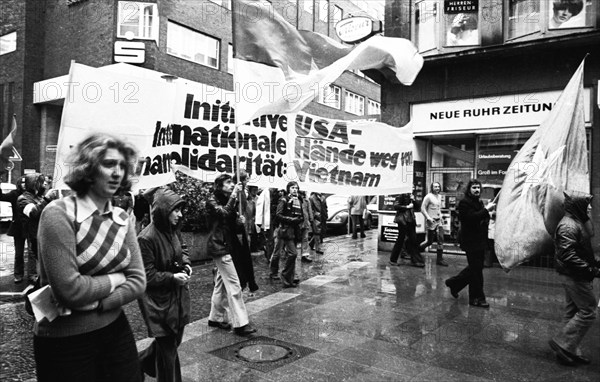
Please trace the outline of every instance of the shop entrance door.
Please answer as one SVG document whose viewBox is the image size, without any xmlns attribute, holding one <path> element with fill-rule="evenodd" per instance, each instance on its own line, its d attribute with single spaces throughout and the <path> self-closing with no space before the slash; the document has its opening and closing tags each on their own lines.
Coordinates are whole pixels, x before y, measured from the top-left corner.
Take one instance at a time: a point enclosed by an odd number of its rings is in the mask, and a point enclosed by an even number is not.
<svg viewBox="0 0 600 382">
<path fill-rule="evenodd" d="M 440 182 L 442 191 L 441 192 L 442 206 L 441 211 L 442 215 L 445 239 L 444 251 L 448 253 L 464 253 L 460 249 L 457 240 L 457 235 L 459 226 L 457 208 L 458 202 L 464 197 L 464 193 L 469 180 L 474 177 L 474 168 L 447 168 L 431 169 L 430 178 L 433 182 Z M 428 250 L 433 251 L 435 246 L 431 246 Z"/>
</svg>

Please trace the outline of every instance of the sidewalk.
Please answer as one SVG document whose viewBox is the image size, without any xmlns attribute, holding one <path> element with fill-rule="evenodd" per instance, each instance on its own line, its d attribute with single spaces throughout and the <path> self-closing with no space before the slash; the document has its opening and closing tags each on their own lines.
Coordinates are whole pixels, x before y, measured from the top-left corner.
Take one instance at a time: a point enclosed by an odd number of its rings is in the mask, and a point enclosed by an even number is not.
<svg viewBox="0 0 600 382">
<path fill-rule="evenodd" d="M 591 365 L 571 368 L 557 364 L 546 342 L 559 326 L 563 294 L 554 270 L 534 268 L 518 268 L 507 274 L 498 268 L 484 269 L 485 289 L 491 306 L 489 310 L 469 307 L 466 290 L 455 301 L 442 281 L 466 266 L 465 258 L 448 255 L 449 267 L 436 267 L 433 256 L 426 255 L 426 267 L 422 269 L 407 266 L 389 267 L 388 253 L 378 252 L 374 229 L 365 240 L 351 240 L 346 237 L 335 238 L 330 244 L 337 256 L 346 260 L 336 267 L 302 282 L 298 289 L 287 289 L 247 303 L 251 321 L 258 330 L 258 337 L 249 340 L 221 330 L 208 328 L 206 317 L 188 326 L 179 352 L 185 381 L 483 381 L 563 381 L 567 380 L 600 381 L 600 325 L 595 325 L 586 337 L 584 348 L 593 361 Z M 148 345 L 148 339 L 137 342 L 140 349 Z"/>
</svg>

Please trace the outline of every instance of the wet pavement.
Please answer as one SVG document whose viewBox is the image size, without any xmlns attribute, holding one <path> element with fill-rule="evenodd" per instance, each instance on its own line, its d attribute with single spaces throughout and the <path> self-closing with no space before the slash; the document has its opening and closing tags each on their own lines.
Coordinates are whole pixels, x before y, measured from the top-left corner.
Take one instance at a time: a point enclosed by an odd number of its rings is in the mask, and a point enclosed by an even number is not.
<svg viewBox="0 0 600 382">
<path fill-rule="evenodd" d="M 281 283 L 269 281 L 266 261 L 260 253 L 254 256 L 259 291 L 246 299 L 251 322 L 258 330 L 258 338 L 251 342 L 230 332 L 207 327 L 212 285 L 212 263 L 196 265 L 190 289 L 192 293 L 192 323 L 188 326 L 179 352 L 185 381 L 470 381 L 478 380 L 511 381 L 600 381 L 600 320 L 595 324 L 586 337 L 583 347 L 593 364 L 574 368 L 557 364 L 547 342 L 560 325 L 563 292 L 554 269 L 520 267 L 507 274 L 499 268 L 484 269 L 485 289 L 491 309 L 469 307 L 466 289 L 456 301 L 442 282 L 466 266 L 466 258 L 459 256 L 446 256 L 449 267 L 436 267 L 433 255 L 425 254 L 426 268 L 388 265 L 389 253 L 377 251 L 377 230 L 370 230 L 366 239 L 351 240 L 348 236 L 329 237 L 325 253 L 309 264 L 298 261 L 297 267 L 301 282 L 299 288 L 281 289 Z M 18 298 L 3 295 L 0 303 L 1 325 L 0 381 L 35 380 L 31 350 L 31 321 Z M 136 304 L 130 304 L 125 308 L 140 349 L 147 346 L 146 331 Z M 13 288 L 9 259 L 7 271 L 0 271 L 2 294 Z M 279 355 L 287 359 L 268 363 L 266 358 L 280 359 Z M 595 293 L 600 293 L 600 284 L 595 281 Z"/>
</svg>

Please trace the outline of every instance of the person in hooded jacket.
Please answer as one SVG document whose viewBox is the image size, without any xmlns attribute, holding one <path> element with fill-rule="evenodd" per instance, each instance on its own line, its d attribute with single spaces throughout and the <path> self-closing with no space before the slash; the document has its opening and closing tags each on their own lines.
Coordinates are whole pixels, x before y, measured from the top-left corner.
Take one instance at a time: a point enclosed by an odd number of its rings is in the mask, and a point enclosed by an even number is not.
<svg viewBox="0 0 600 382">
<path fill-rule="evenodd" d="M 571 366 L 578 364 L 590 364 L 590 359 L 584 356 L 580 348 L 580 344 L 589 329 L 595 321 L 598 300 L 593 292 L 593 279 L 600 276 L 600 263 L 595 259 L 591 243 L 593 232 L 590 218 L 592 195 L 575 192 L 567 192 L 565 196 L 564 207 L 566 213 L 557 226 L 554 239 L 555 245 L 555 267 L 560 276 L 565 292 L 566 302 L 564 310 L 563 326 L 560 330 L 549 342 L 550 347 L 554 350 L 558 362 Z"/>
<path fill-rule="evenodd" d="M 20 177 L 15 189 L 4 194 L 0 188 L 0 201 L 10 202 L 13 211 L 11 223 L 8 230 L 7 235 L 13 237 L 15 255 L 14 256 L 14 283 L 22 283 L 24 276 L 24 248 L 26 239 L 21 220 L 21 215 L 18 211 L 17 198 L 23 193 L 24 189 L 25 177 Z"/>
<path fill-rule="evenodd" d="M 38 173 L 25 175 L 24 187 L 25 191 L 17 198 L 17 204 L 24 235 L 27 241 L 28 259 L 27 271 L 28 273 L 28 282 L 34 285 L 38 278 L 38 272 L 37 268 L 38 258 L 38 245 L 37 234 L 41 212 L 52 199 L 39 195 L 40 190 L 42 189 L 45 182 L 45 177 Z"/>
<path fill-rule="evenodd" d="M 152 207 L 153 221 L 139 233 L 138 238 L 147 280 L 146 292 L 139 301 L 143 317 L 148 329 L 149 336 L 155 338 L 150 346 L 139 354 L 142 371 L 160 381 L 181 381 L 181 371 L 177 348 L 181 343 L 185 325 L 190 322 L 190 296 L 188 283 L 192 270 L 189 258 L 183 248 L 179 233 L 179 228 L 182 217 L 183 199 L 170 189 L 161 189 L 156 192 Z"/>
</svg>

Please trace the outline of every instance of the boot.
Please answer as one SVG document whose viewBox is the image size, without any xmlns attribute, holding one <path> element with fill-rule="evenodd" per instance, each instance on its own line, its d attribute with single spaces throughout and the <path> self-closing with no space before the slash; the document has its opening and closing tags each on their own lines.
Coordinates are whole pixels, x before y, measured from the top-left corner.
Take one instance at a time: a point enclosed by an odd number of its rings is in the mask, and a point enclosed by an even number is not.
<svg viewBox="0 0 600 382">
<path fill-rule="evenodd" d="M 439 249 L 438 248 L 437 255 L 437 259 L 436 264 L 442 266 L 448 266 L 448 263 L 443 260 L 443 251 Z"/>
</svg>

